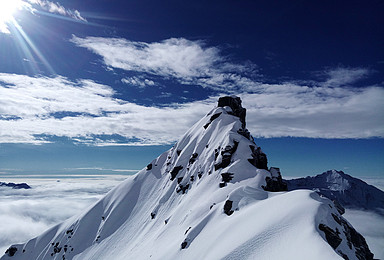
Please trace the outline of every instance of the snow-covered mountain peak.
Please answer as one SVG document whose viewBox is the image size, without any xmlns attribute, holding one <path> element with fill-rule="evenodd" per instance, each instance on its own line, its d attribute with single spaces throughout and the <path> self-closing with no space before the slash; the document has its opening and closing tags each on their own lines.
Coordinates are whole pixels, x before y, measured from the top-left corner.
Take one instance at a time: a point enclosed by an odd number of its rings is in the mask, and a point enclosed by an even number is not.
<svg viewBox="0 0 384 260">
<path fill-rule="evenodd" d="M 240 98 L 231 96 L 220 98 L 217 106 L 187 131 L 171 149 L 163 153 L 135 175 L 129 178 L 111 191 L 103 198 L 84 212 L 50 229 L 43 234 L 23 244 L 11 246 L 1 260 L 8 259 L 28 260 L 35 259 L 175 259 L 340 259 L 373 259 L 364 240 L 342 217 L 332 202 L 308 190 L 283 192 L 287 187 L 281 176 L 279 168 L 268 167 L 267 157 L 256 144 L 246 128 L 245 119 L 246 110 L 242 107 Z"/>
<path fill-rule="evenodd" d="M 334 170 L 330 170 L 312 177 L 308 176 L 308 177 L 289 180 L 286 180 L 289 190 L 304 189 L 309 189 L 314 190 L 332 200 L 335 200 L 345 207 L 359 209 L 372 210 L 384 216 L 384 192 L 371 185 L 370 185 L 359 179 L 353 177 L 341 171 Z"/>
<path fill-rule="evenodd" d="M 332 171 L 328 171 L 325 173 L 324 174 L 326 178 L 326 183 L 328 183 L 331 190 L 339 190 L 343 191 L 349 189 L 351 186 L 345 174 L 341 171 L 331 170 Z"/>
</svg>

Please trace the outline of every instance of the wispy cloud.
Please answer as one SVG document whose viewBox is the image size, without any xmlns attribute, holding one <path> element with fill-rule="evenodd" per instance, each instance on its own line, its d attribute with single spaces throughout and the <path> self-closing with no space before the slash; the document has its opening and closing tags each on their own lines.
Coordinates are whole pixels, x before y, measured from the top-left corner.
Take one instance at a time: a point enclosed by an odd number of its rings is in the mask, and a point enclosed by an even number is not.
<svg viewBox="0 0 384 260">
<path fill-rule="evenodd" d="M 141 77 L 133 76 L 135 77 L 129 77 L 121 79 L 122 83 L 126 84 L 141 87 L 139 88 L 144 88 L 150 86 L 154 86 L 155 84 L 156 83 L 152 80 Z"/>
<path fill-rule="evenodd" d="M 82 171 L 82 170 L 86 171 L 90 171 L 103 172 L 107 171 L 110 172 L 110 171 L 114 172 L 127 173 L 131 173 L 133 174 L 138 172 L 140 170 L 122 169 L 113 169 L 97 167 L 83 167 L 79 168 L 68 168 L 64 170 L 70 171 L 74 170 L 78 171 L 78 170 Z"/>
<path fill-rule="evenodd" d="M 220 54 L 220 49 L 216 47 L 209 47 L 202 41 L 192 41 L 182 38 L 173 38 L 158 42 L 150 43 L 129 41 L 129 40 L 118 38 L 109 38 L 93 37 L 81 38 L 75 36 L 70 40 L 80 47 L 84 47 L 97 54 L 103 57 L 104 61 L 107 66 L 124 70 L 145 73 L 178 80 L 181 84 L 195 84 L 219 90 L 232 91 L 237 91 L 240 82 L 250 84 L 250 79 L 240 75 L 252 73 L 256 74 L 257 68 L 254 64 L 246 63 L 244 65 L 232 63 L 224 56 Z"/>
<path fill-rule="evenodd" d="M 40 136 L 60 136 L 72 138 L 87 143 L 100 144 L 105 143 L 116 143 L 112 135 L 118 135 L 130 140 L 135 144 L 163 144 L 172 142 L 199 118 L 211 108 L 212 100 L 206 100 L 179 105 L 172 105 L 168 107 L 147 107 L 124 101 L 113 97 L 113 88 L 87 80 L 81 80 L 77 82 L 72 82 L 62 77 L 50 78 L 41 77 L 36 78 L 20 75 L 0 74 L 0 113 L 3 117 L 0 121 L 0 143 L 43 143 L 47 141 Z M 173 123 L 178 120 L 178 124 Z M 100 136 L 109 138 L 99 138 Z"/>
<path fill-rule="evenodd" d="M 350 84 L 355 83 L 355 82 L 365 78 L 373 72 L 366 68 L 349 68 L 339 67 L 337 68 L 330 69 L 323 72 L 322 73 L 326 76 L 326 80 L 324 83 L 325 86 L 329 86 L 334 87 L 342 86 Z"/>
<path fill-rule="evenodd" d="M 83 17 L 82 16 L 78 10 L 72 10 L 68 9 L 63 6 L 58 2 L 53 2 L 46 0 L 25 0 L 28 2 L 35 8 L 40 8 L 45 11 L 51 13 L 60 15 L 72 18 L 73 19 L 86 22 L 87 20 Z"/>
<path fill-rule="evenodd" d="M 168 144 L 174 142 L 192 125 L 216 105 L 218 94 L 207 99 L 179 104 L 171 104 L 159 107 L 148 107 L 119 99 L 114 96 L 115 92 L 111 87 L 88 80 L 71 81 L 63 77 L 33 77 L 2 73 L 0 77 L 0 143 L 40 143 L 49 142 L 52 136 L 66 137 L 78 142 L 96 145 L 149 145 Z M 384 137 L 384 120 L 382 116 L 384 109 L 384 88 L 377 86 L 363 88 L 317 87 L 286 83 L 272 85 L 258 83 L 258 93 L 239 92 L 247 109 L 248 128 L 254 136 L 267 137 L 279 137 L 284 136 L 324 138 L 357 138 Z"/>
<path fill-rule="evenodd" d="M 189 85 L 198 85 L 207 88 L 228 93 L 249 92 L 260 92 L 264 87 L 263 77 L 260 73 L 257 65 L 247 61 L 240 63 L 233 62 L 230 58 L 222 54 L 222 50 L 218 47 L 209 46 L 203 41 L 193 41 L 183 38 L 173 38 L 157 42 L 148 43 L 132 41 L 120 38 L 113 38 L 91 37 L 81 38 L 73 35 L 71 41 L 80 47 L 86 48 L 102 57 L 105 64 L 111 68 L 116 68 L 128 71 L 139 73 L 149 74 L 175 80 L 182 84 Z M 338 67 L 336 68 L 327 68 L 320 72 L 315 73 L 322 78 L 322 80 L 306 81 L 301 81 L 302 83 L 317 87 L 324 87 L 328 88 L 349 86 L 354 83 L 369 76 L 373 73 L 370 69 L 364 68 L 358 68 Z M 125 83 L 137 81 L 133 78 L 131 79 L 124 79 Z M 139 82 L 136 84 L 144 86 L 144 83 Z"/>
</svg>

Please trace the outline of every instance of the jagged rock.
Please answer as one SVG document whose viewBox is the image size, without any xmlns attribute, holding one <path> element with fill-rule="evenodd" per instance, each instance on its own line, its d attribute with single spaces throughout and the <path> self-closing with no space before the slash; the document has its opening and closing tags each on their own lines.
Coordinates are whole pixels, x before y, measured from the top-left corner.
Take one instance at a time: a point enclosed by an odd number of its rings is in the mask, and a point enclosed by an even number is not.
<svg viewBox="0 0 384 260">
<path fill-rule="evenodd" d="M 252 145 L 249 146 L 252 152 L 252 159 L 248 159 L 249 162 L 257 168 L 259 169 L 263 169 L 268 170 L 268 162 L 266 154 L 262 152 L 260 147 L 256 147 Z"/>
<path fill-rule="evenodd" d="M 359 233 L 351 226 L 348 223 L 345 219 L 341 218 L 341 222 L 344 229 L 344 233 L 346 236 L 348 245 L 352 250 L 351 244 L 355 249 L 355 253 L 356 257 L 360 260 L 373 260 L 373 255 L 368 246 L 364 237 Z"/>
<path fill-rule="evenodd" d="M 319 230 L 323 231 L 325 235 L 327 241 L 330 246 L 334 249 L 335 249 L 338 247 L 342 240 L 337 233 L 337 232 L 332 229 L 326 225 L 324 224 L 319 224 Z"/>
<path fill-rule="evenodd" d="M 185 194 L 186 190 L 188 190 L 190 186 L 189 184 L 184 185 L 180 184 L 179 185 L 179 186 L 177 190 L 176 191 L 178 194 L 181 190 L 182 194 Z"/>
<path fill-rule="evenodd" d="M 189 242 L 185 241 L 181 244 L 181 249 L 185 249 L 187 247 L 188 243 Z"/>
<path fill-rule="evenodd" d="M 208 126 L 212 123 L 212 121 L 219 117 L 222 113 L 221 112 L 213 115 L 212 115 L 208 123 L 203 126 L 205 129 L 209 127 Z"/>
<path fill-rule="evenodd" d="M 221 157 L 222 155 L 221 162 L 220 162 L 214 165 L 215 170 L 219 170 L 218 169 L 227 167 L 231 162 L 232 155 L 234 154 L 237 149 L 238 145 L 238 142 L 236 141 L 235 140 L 233 146 L 227 145 L 221 152 Z"/>
<path fill-rule="evenodd" d="M 185 232 L 184 236 L 185 235 L 189 232 L 189 231 L 191 228 L 190 226 Z"/>
<path fill-rule="evenodd" d="M 215 160 L 216 160 L 219 154 L 220 147 L 218 147 L 218 148 L 214 150 L 214 155 L 215 157 L 214 156 Z"/>
<path fill-rule="evenodd" d="M 338 250 L 339 255 L 343 257 L 344 260 L 349 260 L 349 257 L 340 250 Z"/>
<path fill-rule="evenodd" d="M 156 215 L 156 214 L 152 212 L 151 215 L 151 219 L 154 219 Z"/>
<path fill-rule="evenodd" d="M 242 124 L 242 128 L 245 129 L 246 125 L 245 119 L 246 115 L 246 109 L 241 106 L 242 102 L 240 98 L 241 97 L 230 96 L 226 96 L 224 97 L 220 97 L 218 101 L 218 107 L 222 107 L 229 106 L 232 110 L 234 115 L 240 118 L 240 120 Z"/>
<path fill-rule="evenodd" d="M 222 182 L 219 184 L 220 188 L 225 187 L 227 183 L 231 181 L 233 178 L 233 173 L 223 173 L 221 174 L 222 178 Z"/>
<path fill-rule="evenodd" d="M 335 221 L 340 225 L 342 225 L 341 219 L 336 215 L 332 213 L 331 214 L 332 216 Z"/>
<path fill-rule="evenodd" d="M 287 185 L 281 176 L 280 169 L 275 167 L 271 167 L 270 169 L 271 175 L 272 177 L 267 176 L 265 180 L 266 180 L 266 186 L 262 186 L 264 190 L 273 192 L 286 191 L 287 191 Z"/>
<path fill-rule="evenodd" d="M 243 129 L 240 129 L 236 132 L 243 136 L 249 140 L 253 140 L 252 139 L 250 132 L 246 129 L 242 128 Z"/>
<path fill-rule="evenodd" d="M 195 162 L 198 155 L 197 153 L 193 153 L 189 161 L 189 165 L 193 164 Z"/>
<path fill-rule="evenodd" d="M 173 168 L 170 173 L 171 175 L 171 180 L 174 180 L 179 172 L 179 171 L 183 169 L 183 166 L 177 166 Z"/>
<path fill-rule="evenodd" d="M 151 170 L 152 168 L 152 164 L 148 164 L 146 168 L 146 170 Z"/>
<path fill-rule="evenodd" d="M 233 212 L 232 207 L 233 201 L 229 200 L 228 199 L 225 203 L 224 208 L 224 213 L 228 215 L 228 216 L 232 215 L 234 211 Z"/>
<path fill-rule="evenodd" d="M 12 246 L 6 250 L 5 254 L 7 254 L 7 255 L 12 257 L 13 256 L 14 256 L 17 251 L 17 248 Z"/>
<path fill-rule="evenodd" d="M 341 215 L 343 215 L 345 213 L 345 209 L 344 208 L 337 200 L 333 200 L 334 205 L 337 210 L 340 214 Z"/>
</svg>

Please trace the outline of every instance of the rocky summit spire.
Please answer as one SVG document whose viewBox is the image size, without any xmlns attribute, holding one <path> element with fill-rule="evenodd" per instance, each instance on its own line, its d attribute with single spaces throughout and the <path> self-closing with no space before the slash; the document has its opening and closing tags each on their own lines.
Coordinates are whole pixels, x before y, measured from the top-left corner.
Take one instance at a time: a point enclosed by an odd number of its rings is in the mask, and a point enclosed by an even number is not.
<svg viewBox="0 0 384 260">
<path fill-rule="evenodd" d="M 223 96 L 225 97 L 220 97 L 218 101 L 218 107 L 222 107 L 229 106 L 232 110 L 234 115 L 240 118 L 240 120 L 242 124 L 242 128 L 244 129 L 246 125 L 245 119 L 246 115 L 246 109 L 241 106 L 242 102 L 240 98 L 241 97 L 233 96 Z"/>
</svg>

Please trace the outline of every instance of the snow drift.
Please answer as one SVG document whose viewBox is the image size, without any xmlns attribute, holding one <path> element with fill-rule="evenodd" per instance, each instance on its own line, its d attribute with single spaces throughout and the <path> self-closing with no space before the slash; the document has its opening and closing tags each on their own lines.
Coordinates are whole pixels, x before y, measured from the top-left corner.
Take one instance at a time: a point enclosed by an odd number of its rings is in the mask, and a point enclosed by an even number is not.
<svg viewBox="0 0 384 260">
<path fill-rule="evenodd" d="M 237 97 L 224 97 L 219 99 L 219 104 L 188 131 L 172 148 L 155 159 L 145 168 L 116 187 L 94 205 L 79 215 L 51 228 L 41 235 L 25 243 L 11 246 L 0 260 L 11 259 L 26 260 L 39 259 L 232 259 L 373 259 L 365 241 L 341 215 L 341 211 L 329 200 L 310 190 L 300 190 L 285 192 L 287 188 L 282 179 L 278 168 L 268 168 L 266 156 L 255 143 L 246 128 L 245 119 L 246 110 L 241 106 L 241 100 Z"/>
</svg>

